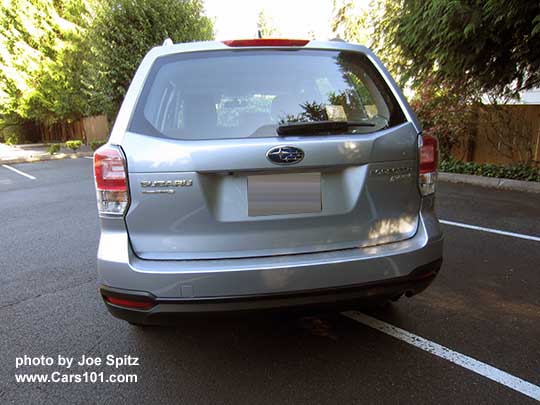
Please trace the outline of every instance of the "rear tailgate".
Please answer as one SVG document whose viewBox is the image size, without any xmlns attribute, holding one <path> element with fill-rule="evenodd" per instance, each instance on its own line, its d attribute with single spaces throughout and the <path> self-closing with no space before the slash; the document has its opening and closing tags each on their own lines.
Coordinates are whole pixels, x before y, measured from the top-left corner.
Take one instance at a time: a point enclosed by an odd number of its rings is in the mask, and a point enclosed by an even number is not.
<svg viewBox="0 0 540 405">
<path fill-rule="evenodd" d="M 127 158 L 131 203 L 125 219 L 133 251 L 141 258 L 171 260 L 212 259 L 283 255 L 369 246 L 410 238 L 416 232 L 420 202 L 417 178 L 418 132 L 413 124 L 407 121 L 391 90 L 366 56 L 355 51 L 293 49 L 224 50 L 174 54 L 157 58 L 149 73 L 121 145 Z M 302 133 L 287 132 L 286 137 L 280 128 L 302 124 Z"/>
<path fill-rule="evenodd" d="M 208 141 L 147 140 L 148 136 L 131 134 L 123 146 L 127 156 L 132 201 L 126 220 L 132 246 L 138 256 L 149 259 L 197 259 L 247 257 L 312 252 L 366 246 L 404 239 L 413 236 L 416 230 L 420 201 L 416 177 L 417 134 L 410 123 L 374 134 L 342 137 L 310 137 L 286 142 L 305 151 L 305 158 L 293 168 L 273 165 L 266 157 L 266 151 L 284 142 L 279 139 L 263 139 Z M 320 173 L 321 208 L 319 212 L 285 213 L 270 215 L 257 214 L 250 216 L 249 179 L 262 174 Z M 279 194 L 283 191 L 276 186 L 269 194 Z"/>
</svg>

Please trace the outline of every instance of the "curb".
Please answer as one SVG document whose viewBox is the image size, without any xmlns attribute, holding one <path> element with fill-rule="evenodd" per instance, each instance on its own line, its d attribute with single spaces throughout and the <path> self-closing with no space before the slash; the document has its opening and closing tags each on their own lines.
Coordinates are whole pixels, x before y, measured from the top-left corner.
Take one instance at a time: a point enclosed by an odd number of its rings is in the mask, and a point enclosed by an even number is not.
<svg viewBox="0 0 540 405">
<path fill-rule="evenodd" d="M 24 150 L 28 149 L 45 148 L 52 144 L 50 143 L 36 143 L 34 144 L 21 144 L 13 145 L 11 146 L 18 149 L 22 149 Z"/>
<path fill-rule="evenodd" d="M 45 161 L 54 160 L 73 159 L 90 156 L 93 156 L 93 152 L 78 152 L 76 153 L 60 153 L 53 155 L 44 155 L 29 157 L 18 158 L 8 159 L 0 159 L 0 164 L 8 164 L 29 163 Z"/>
<path fill-rule="evenodd" d="M 527 192 L 536 193 L 540 193 L 540 182 L 525 181 L 500 178 L 492 178 L 488 177 L 464 174 L 446 173 L 438 173 L 438 180 L 445 182 L 469 184 L 484 187 L 506 190 Z"/>
</svg>

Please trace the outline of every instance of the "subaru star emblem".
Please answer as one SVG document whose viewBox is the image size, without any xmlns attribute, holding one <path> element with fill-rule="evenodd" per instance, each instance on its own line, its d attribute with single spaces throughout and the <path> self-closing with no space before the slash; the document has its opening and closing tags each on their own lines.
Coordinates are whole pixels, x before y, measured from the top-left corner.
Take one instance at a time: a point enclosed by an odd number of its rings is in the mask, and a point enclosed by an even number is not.
<svg viewBox="0 0 540 405">
<path fill-rule="evenodd" d="M 273 163 L 278 164 L 295 164 L 301 161 L 304 157 L 304 153 L 301 149 L 291 146 L 278 146 L 280 147 L 275 147 L 269 150 L 266 155 L 269 160 Z"/>
</svg>

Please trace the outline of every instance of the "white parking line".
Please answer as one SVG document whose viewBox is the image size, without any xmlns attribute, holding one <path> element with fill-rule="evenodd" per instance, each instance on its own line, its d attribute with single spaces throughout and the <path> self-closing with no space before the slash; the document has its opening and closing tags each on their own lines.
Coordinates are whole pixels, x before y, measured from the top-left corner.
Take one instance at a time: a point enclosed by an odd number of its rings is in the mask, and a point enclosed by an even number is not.
<svg viewBox="0 0 540 405">
<path fill-rule="evenodd" d="M 93 156 L 84 156 L 84 158 L 89 159 L 93 159 Z"/>
<path fill-rule="evenodd" d="M 540 402 L 540 387 L 505 372 L 487 364 L 470 357 L 454 351 L 448 348 L 392 325 L 362 313 L 355 311 L 349 311 L 341 313 L 347 317 L 407 343 L 427 352 L 449 361 L 523 394 Z"/>
<path fill-rule="evenodd" d="M 36 177 L 33 176 L 23 172 L 10 166 L 3 164 L 2 166 L 18 174 L 26 177 L 33 180 L 36 180 Z"/>
<path fill-rule="evenodd" d="M 540 237 L 529 235 L 510 232 L 489 228 L 472 225 L 456 222 L 445 220 L 439 220 L 440 223 L 460 227 L 487 232 L 497 234 L 514 237 L 524 239 L 536 241 L 540 242 Z"/>
</svg>

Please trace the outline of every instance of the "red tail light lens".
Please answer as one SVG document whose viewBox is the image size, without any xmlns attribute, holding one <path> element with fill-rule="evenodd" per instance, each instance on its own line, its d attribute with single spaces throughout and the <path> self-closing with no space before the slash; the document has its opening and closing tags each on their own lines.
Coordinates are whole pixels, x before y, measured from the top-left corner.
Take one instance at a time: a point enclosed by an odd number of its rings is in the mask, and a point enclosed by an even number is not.
<svg viewBox="0 0 540 405">
<path fill-rule="evenodd" d="M 129 194 L 127 178 L 126 163 L 122 151 L 118 147 L 110 145 L 104 145 L 94 153 L 94 171 L 99 214 L 112 215 L 116 216 L 124 214 L 129 202 Z"/>
<path fill-rule="evenodd" d="M 292 47 L 297 46 L 305 46 L 310 40 L 290 39 L 280 39 L 262 38 L 259 39 L 247 39 L 231 40 L 223 41 L 224 44 L 231 47 L 245 47 L 268 46 L 288 46 Z"/>
<path fill-rule="evenodd" d="M 115 297 L 111 296 L 104 297 L 107 302 L 112 304 L 128 308 L 141 309 L 149 309 L 155 306 L 155 303 L 152 301 L 132 300 Z"/>
<path fill-rule="evenodd" d="M 425 173 L 434 172 L 437 170 L 438 156 L 438 142 L 436 138 L 427 134 L 422 137 L 423 143 L 420 149 L 420 173 Z"/>
<path fill-rule="evenodd" d="M 437 176 L 438 154 L 438 142 L 435 137 L 428 135 L 424 135 L 419 138 L 419 187 L 422 195 L 426 196 L 434 193 L 435 191 Z"/>
<path fill-rule="evenodd" d="M 112 190 L 123 191 L 127 190 L 127 183 L 124 160 L 122 155 L 118 149 L 114 147 L 108 147 L 103 149 L 101 148 L 96 151 L 94 155 L 94 170 L 97 188 L 103 190 Z"/>
</svg>

